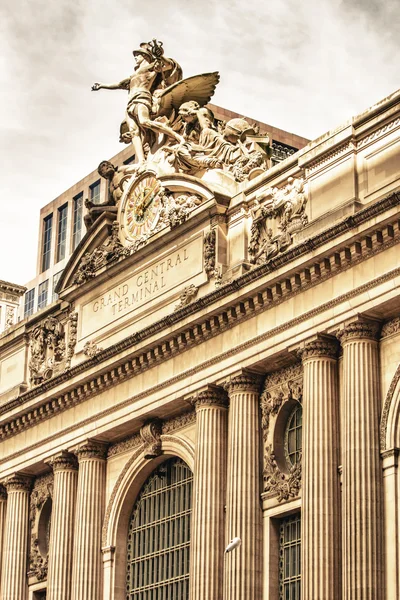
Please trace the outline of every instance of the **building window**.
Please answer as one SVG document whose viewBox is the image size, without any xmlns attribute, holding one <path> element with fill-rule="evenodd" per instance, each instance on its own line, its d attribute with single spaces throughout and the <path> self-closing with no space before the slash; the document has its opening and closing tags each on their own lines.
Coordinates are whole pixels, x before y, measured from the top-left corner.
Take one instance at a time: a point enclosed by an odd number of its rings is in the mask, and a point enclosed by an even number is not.
<svg viewBox="0 0 400 600">
<path fill-rule="evenodd" d="M 100 202 L 100 180 L 90 186 L 90 201 L 94 204 L 99 204 Z"/>
<path fill-rule="evenodd" d="M 289 469 L 291 469 L 300 462 L 302 449 L 302 406 L 298 403 L 292 411 L 288 419 L 285 432 L 285 455 Z"/>
<path fill-rule="evenodd" d="M 188 466 L 181 459 L 170 459 L 157 468 L 145 483 L 134 506 L 129 526 L 127 554 L 126 600 L 146 600 L 175 599 L 187 600 L 189 596 L 189 573 L 190 529 L 193 475 Z"/>
<path fill-rule="evenodd" d="M 67 221 L 68 205 L 66 204 L 58 209 L 58 226 L 57 249 L 57 262 L 65 258 L 66 252 L 67 226 Z"/>
<path fill-rule="evenodd" d="M 43 226 L 43 241 L 42 264 L 42 272 L 46 270 L 50 267 L 51 245 L 52 225 L 53 215 L 51 214 L 44 219 Z"/>
<path fill-rule="evenodd" d="M 47 302 L 48 290 L 48 280 L 45 280 L 45 281 L 38 285 L 38 310 L 46 306 Z"/>
<path fill-rule="evenodd" d="M 72 248 L 74 251 L 80 241 L 82 236 L 82 222 L 83 200 L 83 193 L 81 193 L 75 197 L 74 196 L 73 203 L 73 233 Z"/>
<path fill-rule="evenodd" d="M 300 515 L 297 514 L 281 520 L 280 527 L 280 543 L 279 566 L 279 600 L 300 600 L 301 574 L 301 522 Z"/>
<path fill-rule="evenodd" d="M 63 271 L 59 271 L 61 272 L 56 273 L 53 277 L 52 297 L 52 301 L 54 301 L 58 299 L 58 294 L 55 293 L 55 289 L 58 282 L 60 278 Z"/>
<path fill-rule="evenodd" d="M 35 288 L 32 289 L 26 292 L 25 296 L 24 309 L 24 316 L 25 318 L 33 314 L 34 310 L 34 309 Z"/>
</svg>

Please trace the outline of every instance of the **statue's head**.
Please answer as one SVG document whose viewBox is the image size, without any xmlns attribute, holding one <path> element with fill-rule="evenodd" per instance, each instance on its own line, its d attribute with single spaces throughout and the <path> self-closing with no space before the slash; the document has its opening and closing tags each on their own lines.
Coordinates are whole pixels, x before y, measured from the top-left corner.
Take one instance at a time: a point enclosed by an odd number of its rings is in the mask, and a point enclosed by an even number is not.
<svg viewBox="0 0 400 600">
<path fill-rule="evenodd" d="M 224 138 L 233 143 L 237 142 L 239 140 L 244 141 L 247 135 L 254 134 L 254 130 L 246 120 L 241 118 L 234 118 L 227 122 L 225 127 L 224 134 Z"/>
<path fill-rule="evenodd" d="M 111 180 L 117 170 L 117 169 L 111 162 L 107 161 L 103 161 L 99 164 L 98 168 L 98 172 L 101 177 Z"/>
<path fill-rule="evenodd" d="M 152 48 L 149 43 L 141 43 L 139 49 L 135 49 L 133 52 L 137 65 L 138 65 L 144 60 L 145 60 L 150 63 L 154 60 L 153 54 L 152 52 Z"/>
<path fill-rule="evenodd" d="M 182 104 L 179 109 L 179 114 L 185 122 L 191 122 L 195 119 L 200 108 L 200 105 L 195 101 L 189 101 Z"/>
</svg>

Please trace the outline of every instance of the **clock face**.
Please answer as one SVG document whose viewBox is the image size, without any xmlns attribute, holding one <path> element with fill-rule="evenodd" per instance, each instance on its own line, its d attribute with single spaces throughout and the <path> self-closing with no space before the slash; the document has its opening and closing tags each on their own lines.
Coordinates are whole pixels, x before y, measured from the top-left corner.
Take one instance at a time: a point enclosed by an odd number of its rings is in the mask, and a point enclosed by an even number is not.
<svg viewBox="0 0 400 600">
<path fill-rule="evenodd" d="M 161 198 L 160 194 L 161 188 L 159 181 L 151 174 L 145 174 L 140 180 L 136 182 L 128 192 L 121 210 L 121 223 L 123 231 L 123 236 L 129 241 L 133 241 L 145 234 L 149 234 L 156 225 L 159 217 L 161 205 Z"/>
</svg>

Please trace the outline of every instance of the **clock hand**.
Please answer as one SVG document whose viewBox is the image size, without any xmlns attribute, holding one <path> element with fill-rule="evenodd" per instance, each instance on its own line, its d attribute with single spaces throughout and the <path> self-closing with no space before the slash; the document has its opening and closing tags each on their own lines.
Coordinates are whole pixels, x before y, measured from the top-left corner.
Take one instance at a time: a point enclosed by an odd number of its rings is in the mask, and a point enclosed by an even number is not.
<svg viewBox="0 0 400 600">
<path fill-rule="evenodd" d="M 137 206 L 137 213 L 143 214 L 149 205 L 150 205 L 154 198 L 154 194 L 153 193 L 156 189 L 157 188 L 157 184 L 152 188 L 150 190 L 142 200 Z M 150 200 L 146 201 L 150 196 Z"/>
</svg>

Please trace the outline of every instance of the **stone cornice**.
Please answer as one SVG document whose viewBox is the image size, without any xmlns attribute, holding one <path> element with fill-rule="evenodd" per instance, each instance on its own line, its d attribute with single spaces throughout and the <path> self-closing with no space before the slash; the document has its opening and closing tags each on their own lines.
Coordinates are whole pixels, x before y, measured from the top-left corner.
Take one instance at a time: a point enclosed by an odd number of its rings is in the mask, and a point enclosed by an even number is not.
<svg viewBox="0 0 400 600">
<path fill-rule="evenodd" d="M 26 287 L 6 281 L 0 280 L 0 292 L 4 292 L 14 294 L 18 296 L 22 296 L 25 292 L 27 289 Z"/>
<path fill-rule="evenodd" d="M 100 375 L 96 375 L 76 385 L 75 389 L 64 392 L 45 401 L 39 406 L 30 409 L 0 426 L 0 439 L 14 435 L 25 429 L 101 392 L 108 387 L 133 376 L 183 351 L 216 335 L 240 322 L 283 302 L 288 298 L 314 286 L 338 273 L 400 242 L 400 232 L 397 214 L 392 223 L 378 224 L 375 231 L 369 231 L 328 255 L 315 257 L 313 264 L 304 264 L 294 274 L 285 276 L 267 284 L 265 288 L 236 302 L 232 306 L 221 308 L 220 313 L 188 325 L 186 330 L 176 333 L 160 344 L 156 342 L 147 349 L 141 349 L 123 363 L 111 367 Z M 142 342 L 199 310 L 248 284 L 269 272 L 272 268 L 267 264 L 256 268 L 212 293 L 188 305 L 141 331 L 104 350 L 91 359 L 83 362 L 23 394 L 0 408 L 0 415 L 18 407 L 61 384 L 83 374 L 91 368 Z M 347 218 L 332 229 L 339 235 L 400 202 L 400 194 L 393 195 Z M 319 307 L 283 326 L 284 331 L 291 323 L 302 322 L 311 314 L 318 314 L 326 307 L 333 306 L 395 276 L 396 269 Z M 290 255 L 290 260 L 301 254 L 300 247 L 307 247 L 307 251 L 316 247 L 314 239 L 319 238 L 321 245 L 331 239 L 328 230 L 275 259 L 276 267 L 284 265 L 284 255 Z"/>
</svg>

